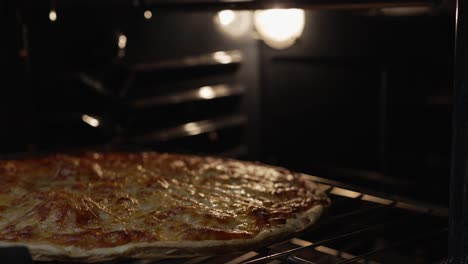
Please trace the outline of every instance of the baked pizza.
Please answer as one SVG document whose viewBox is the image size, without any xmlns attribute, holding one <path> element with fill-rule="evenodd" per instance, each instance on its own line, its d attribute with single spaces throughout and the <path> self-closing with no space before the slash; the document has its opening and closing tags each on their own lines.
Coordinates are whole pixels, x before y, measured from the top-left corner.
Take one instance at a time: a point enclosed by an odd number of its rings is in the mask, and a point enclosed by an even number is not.
<svg viewBox="0 0 468 264">
<path fill-rule="evenodd" d="M 152 153 L 142 153 L 87 153 L 76 155 L 53 155 L 32 159 L 0 161 L 0 246 L 24 245 L 28 247 L 34 260 L 51 260 L 92 262 L 128 258 L 160 258 L 183 257 L 230 252 L 261 246 L 283 239 L 314 224 L 330 201 L 316 185 L 300 174 L 283 169 L 254 163 L 208 157 Z"/>
</svg>

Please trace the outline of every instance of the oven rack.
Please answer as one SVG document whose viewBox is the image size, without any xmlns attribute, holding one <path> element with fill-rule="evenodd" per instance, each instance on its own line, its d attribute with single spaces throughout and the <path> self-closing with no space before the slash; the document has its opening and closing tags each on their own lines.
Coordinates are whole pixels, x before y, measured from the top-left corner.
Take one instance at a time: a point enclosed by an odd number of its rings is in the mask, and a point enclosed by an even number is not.
<svg viewBox="0 0 468 264">
<path fill-rule="evenodd" d="M 370 264 L 391 263 L 446 263 L 447 254 L 448 208 L 408 200 L 402 197 L 392 197 L 382 194 L 378 195 L 370 190 L 365 191 L 354 188 L 350 188 L 345 184 L 313 176 L 307 176 L 313 181 L 319 184 L 320 188 L 328 194 L 332 201 L 332 205 L 317 224 L 310 229 L 288 240 L 267 247 L 252 249 L 245 252 L 214 256 L 207 256 L 191 258 L 158 260 L 129 260 L 118 263 L 125 264 L 212 264 L 216 263 L 237 264 L 256 264 L 260 263 L 277 264 L 283 263 L 296 264 L 325 264 L 366 263 Z M 21 258 L 17 255 L 19 251 L 0 250 L 0 259 L 7 259 L 9 254 L 16 254 L 14 259 L 27 259 L 27 255 Z M 21 262 L 25 264 L 33 262 Z"/>
<path fill-rule="evenodd" d="M 447 255 L 447 222 L 448 208 L 408 200 L 401 197 L 390 197 L 386 195 L 376 195 L 371 191 L 356 191 L 339 182 L 329 180 L 313 176 L 308 176 L 314 181 L 332 198 L 332 206 L 320 221 L 310 230 L 291 239 L 266 247 L 246 252 L 217 256 L 200 257 L 188 259 L 171 259 L 159 261 L 142 260 L 125 262 L 135 264 L 197 264 L 201 263 L 252 264 L 264 263 L 273 264 L 287 263 L 296 264 L 319 264 L 332 263 L 336 264 L 355 263 L 367 263 L 371 264 L 390 263 L 445 263 Z"/>
</svg>

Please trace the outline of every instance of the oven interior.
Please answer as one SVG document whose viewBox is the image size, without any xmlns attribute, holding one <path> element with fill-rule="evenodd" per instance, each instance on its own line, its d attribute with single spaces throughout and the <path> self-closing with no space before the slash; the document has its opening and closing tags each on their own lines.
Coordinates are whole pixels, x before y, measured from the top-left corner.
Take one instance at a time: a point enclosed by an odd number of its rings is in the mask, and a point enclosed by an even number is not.
<svg viewBox="0 0 468 264">
<path fill-rule="evenodd" d="M 333 205 L 323 221 L 309 231 L 289 240 L 264 248 L 254 248 L 249 252 L 189 259 L 129 261 L 135 263 L 443 263 L 447 257 L 447 227 L 450 165 L 455 21 L 455 4 L 451 1 L 373 1 L 357 5 L 313 6 L 322 1 L 296 1 L 282 6 L 262 1 L 134 1 L 69 1 L 5 1 L 0 11 L 5 29 L 0 44 L 5 59 L 2 76 L 4 88 L 0 97 L 0 157 L 5 158 L 43 153 L 83 150 L 149 150 L 212 155 L 259 161 L 310 174 L 331 196 Z M 0 249 L 0 256 L 20 261 L 22 254 L 10 249 Z M 278 7 L 301 7 L 285 13 L 270 10 Z"/>
</svg>

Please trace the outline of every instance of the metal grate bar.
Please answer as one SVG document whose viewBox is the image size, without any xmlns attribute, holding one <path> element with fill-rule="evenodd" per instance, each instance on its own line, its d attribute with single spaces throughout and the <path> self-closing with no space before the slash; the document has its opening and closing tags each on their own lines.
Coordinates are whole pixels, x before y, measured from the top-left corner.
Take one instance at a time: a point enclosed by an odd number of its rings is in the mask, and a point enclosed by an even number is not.
<svg viewBox="0 0 468 264">
<path fill-rule="evenodd" d="M 182 264 L 194 264 L 203 263 L 212 257 L 210 256 L 206 256 L 208 257 L 199 257 L 191 259 L 190 259 L 187 261 Z"/>
<path fill-rule="evenodd" d="M 326 193 L 338 196 L 370 202 L 379 204 L 390 205 L 399 208 L 415 212 L 444 217 L 448 215 L 448 211 L 447 208 L 443 208 L 437 207 L 432 208 L 395 200 L 391 199 L 387 199 L 375 196 L 362 193 L 361 192 L 353 191 L 339 187 L 329 185 L 322 183 L 320 183 L 321 188 L 324 189 L 326 188 Z M 331 188 L 327 188 L 328 185 Z"/>
<path fill-rule="evenodd" d="M 338 215 L 330 217 L 328 221 L 336 221 L 345 218 L 371 213 L 375 211 L 380 211 L 380 210 L 392 207 L 393 203 L 392 205 L 377 205 L 372 207 L 356 210 Z"/>
<path fill-rule="evenodd" d="M 150 62 L 142 62 L 127 66 L 129 70 L 134 71 L 147 72 L 161 70 L 166 70 L 181 69 L 191 67 L 210 66 L 223 65 L 234 64 L 238 64 L 242 62 L 242 52 L 239 50 L 230 50 L 228 51 L 219 51 L 211 53 L 204 54 L 176 59 L 158 61 Z"/>
<path fill-rule="evenodd" d="M 420 234 L 410 237 L 410 238 L 395 242 L 390 245 L 389 246 L 380 248 L 355 257 L 338 263 L 336 264 L 342 264 L 353 263 L 359 260 L 364 259 L 368 257 L 376 254 L 383 251 L 387 250 L 387 249 L 396 247 L 402 245 L 429 237 L 437 235 L 441 233 L 449 231 L 448 230 L 448 228 L 444 228 L 436 231 L 431 231 Z"/>
<path fill-rule="evenodd" d="M 226 264 L 236 264 L 241 263 L 249 259 L 258 255 L 258 253 L 253 251 L 251 251 L 236 258 L 232 260 L 225 263 Z"/>
<path fill-rule="evenodd" d="M 130 102 L 130 105 L 136 108 L 146 108 L 158 106 L 163 106 L 179 104 L 195 101 L 208 100 L 241 95 L 245 92 L 245 88 L 241 85 L 237 84 L 216 84 L 214 85 L 208 85 L 201 87 L 199 87 L 182 92 L 165 95 L 158 96 L 138 99 L 134 101 Z"/>
<path fill-rule="evenodd" d="M 342 250 L 339 250 L 332 248 L 324 246 L 320 246 L 313 249 L 316 251 L 325 254 L 321 259 L 315 260 L 314 260 L 313 264 L 325 263 L 329 263 L 328 258 L 329 257 L 339 257 L 342 259 L 350 259 L 356 257 L 356 256 L 346 252 Z M 291 243 L 301 246 L 309 245 L 314 244 L 311 242 L 296 238 L 292 238 L 294 239 L 291 239 Z M 292 255 L 288 257 L 288 261 L 294 263 L 298 261 L 303 261 L 303 259 L 297 256 L 293 255 Z M 374 261 L 367 261 L 359 260 L 356 262 L 360 263 L 371 264 L 379 264 L 378 262 Z"/>
<path fill-rule="evenodd" d="M 360 229 L 344 234 L 339 235 L 331 238 L 325 239 L 310 245 L 296 248 L 277 253 L 251 260 L 252 261 L 243 262 L 243 264 L 263 263 L 269 260 L 276 259 L 285 256 L 297 253 L 303 251 L 307 249 L 312 249 L 322 245 L 348 238 L 358 235 L 377 230 L 390 227 L 390 226 L 403 223 L 410 220 L 405 218 L 401 219 L 382 224 L 373 226 Z"/>
<path fill-rule="evenodd" d="M 287 261 L 287 262 L 297 264 L 316 264 L 316 263 L 306 260 L 302 258 L 297 257 L 292 255 L 293 256 L 288 256 Z"/>
<path fill-rule="evenodd" d="M 448 264 L 449 263 L 448 259 L 443 259 L 438 261 L 437 261 L 432 264 Z"/>
</svg>

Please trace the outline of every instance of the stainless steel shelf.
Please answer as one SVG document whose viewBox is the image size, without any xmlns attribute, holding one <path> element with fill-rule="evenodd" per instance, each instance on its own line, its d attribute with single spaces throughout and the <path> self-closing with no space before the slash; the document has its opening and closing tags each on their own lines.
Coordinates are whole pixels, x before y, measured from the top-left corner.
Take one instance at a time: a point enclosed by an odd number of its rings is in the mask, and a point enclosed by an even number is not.
<svg viewBox="0 0 468 264">
<path fill-rule="evenodd" d="M 227 97 L 236 96 L 243 94 L 245 90 L 243 86 L 238 84 L 217 84 L 213 85 L 205 86 L 177 93 L 154 97 L 145 98 L 132 101 L 129 105 L 135 108 L 143 108 L 167 105 L 171 105 L 195 101 L 209 100 Z"/>
<path fill-rule="evenodd" d="M 189 136 L 193 136 L 211 132 L 226 128 L 239 126 L 243 125 L 246 121 L 246 117 L 242 115 L 234 115 L 227 117 L 209 120 L 205 120 L 187 123 L 177 126 L 141 135 L 134 137 L 132 141 L 136 143 L 140 143 L 157 142 L 166 141 Z"/>
<path fill-rule="evenodd" d="M 190 56 L 177 59 L 172 59 L 150 62 L 144 62 L 128 65 L 126 66 L 128 70 L 136 72 L 148 72 L 162 70 L 170 70 L 188 68 L 194 67 L 213 66 L 231 65 L 240 64 L 242 61 L 242 54 L 240 50 L 231 50 L 229 51 L 220 51 L 194 56 Z"/>
</svg>

